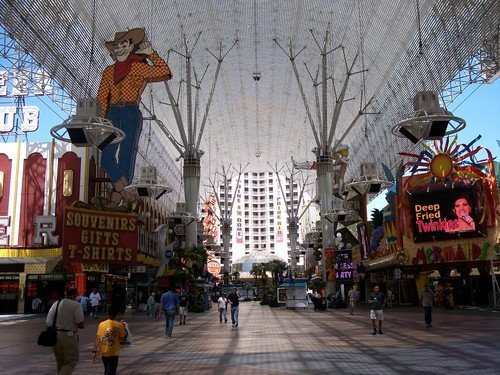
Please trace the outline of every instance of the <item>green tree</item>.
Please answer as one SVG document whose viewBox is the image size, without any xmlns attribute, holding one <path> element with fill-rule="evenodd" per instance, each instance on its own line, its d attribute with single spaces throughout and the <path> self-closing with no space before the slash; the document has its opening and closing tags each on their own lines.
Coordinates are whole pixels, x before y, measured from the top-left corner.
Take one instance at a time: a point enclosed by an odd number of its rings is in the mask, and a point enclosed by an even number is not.
<svg viewBox="0 0 500 375">
<path fill-rule="evenodd" d="M 376 208 L 375 208 L 371 211 L 371 215 L 372 227 L 374 230 L 382 226 L 383 222 L 383 210 L 380 210 Z"/>
<path fill-rule="evenodd" d="M 241 274 L 237 271 L 233 271 L 232 274 L 231 274 L 235 281 L 237 282 L 240 275 Z"/>
<path fill-rule="evenodd" d="M 258 290 L 258 294 L 262 296 L 263 300 L 260 304 L 264 304 L 265 298 L 267 298 L 266 294 L 265 287 L 267 284 L 267 268 L 264 264 L 258 263 L 260 264 L 253 264 L 250 273 L 255 279 L 255 283 Z"/>
<path fill-rule="evenodd" d="M 193 246 L 189 250 L 185 252 L 184 256 L 186 267 L 190 275 L 194 276 L 195 278 L 204 276 L 204 271 L 207 260 L 207 252 L 203 246 Z"/>
<path fill-rule="evenodd" d="M 228 271 L 224 271 L 223 274 L 223 280 L 224 284 L 229 284 L 230 279 L 230 275 Z"/>
<path fill-rule="evenodd" d="M 278 260 L 273 260 L 265 264 L 267 268 L 270 272 L 271 272 L 275 286 L 277 286 L 280 277 L 283 273 L 288 268 L 286 263 L 282 261 Z"/>
<path fill-rule="evenodd" d="M 321 278 L 317 278 L 310 282 L 309 283 L 309 288 L 313 290 L 322 290 L 325 288 L 326 284 L 326 282 Z"/>
</svg>

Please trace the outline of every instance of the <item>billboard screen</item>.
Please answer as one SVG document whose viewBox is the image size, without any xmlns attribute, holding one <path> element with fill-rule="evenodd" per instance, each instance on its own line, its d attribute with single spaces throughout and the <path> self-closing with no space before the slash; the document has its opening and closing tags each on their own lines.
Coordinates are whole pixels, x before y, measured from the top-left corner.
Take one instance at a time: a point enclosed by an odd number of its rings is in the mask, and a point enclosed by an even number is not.
<svg viewBox="0 0 500 375">
<path fill-rule="evenodd" d="M 486 228 L 483 220 L 484 206 L 484 189 L 481 181 L 477 180 L 468 185 L 442 188 L 438 190 L 429 191 L 420 189 L 408 191 L 411 223 L 414 242 L 445 240 L 468 237 L 486 236 Z"/>
</svg>

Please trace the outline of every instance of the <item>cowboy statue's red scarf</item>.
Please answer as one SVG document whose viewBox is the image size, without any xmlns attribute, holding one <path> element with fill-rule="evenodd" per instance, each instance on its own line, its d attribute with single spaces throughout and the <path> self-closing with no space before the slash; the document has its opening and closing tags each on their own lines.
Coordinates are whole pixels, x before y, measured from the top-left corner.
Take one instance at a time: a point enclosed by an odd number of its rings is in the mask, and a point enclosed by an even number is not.
<svg viewBox="0 0 500 375">
<path fill-rule="evenodd" d="M 114 66 L 114 82 L 116 86 L 129 74 L 133 62 L 138 62 L 147 63 L 145 57 L 135 54 L 130 54 L 125 61 L 121 62 L 117 60 Z"/>
</svg>

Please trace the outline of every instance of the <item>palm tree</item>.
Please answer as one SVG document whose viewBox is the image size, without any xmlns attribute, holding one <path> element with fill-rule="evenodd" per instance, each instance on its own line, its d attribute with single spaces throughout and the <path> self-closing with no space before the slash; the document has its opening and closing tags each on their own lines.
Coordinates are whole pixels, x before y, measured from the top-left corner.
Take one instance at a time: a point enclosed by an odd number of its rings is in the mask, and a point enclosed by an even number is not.
<svg viewBox="0 0 500 375">
<path fill-rule="evenodd" d="M 272 274 L 272 276 L 275 284 L 277 285 L 279 281 L 280 276 L 282 276 L 283 272 L 287 270 L 287 265 L 285 262 L 278 260 L 273 260 L 265 264 L 267 268 Z"/>
<path fill-rule="evenodd" d="M 231 274 L 235 281 L 237 282 L 240 275 L 241 274 L 237 271 L 233 271 L 232 274 Z"/>
<path fill-rule="evenodd" d="M 223 274 L 223 280 L 224 284 L 229 284 L 230 279 L 230 275 L 228 271 L 224 271 Z"/>
<path fill-rule="evenodd" d="M 258 263 L 260 264 L 253 264 L 250 273 L 255 279 L 255 283 L 258 289 L 262 289 L 263 285 L 267 283 L 267 272 L 266 268 L 264 264 Z M 260 281 L 259 283 L 259 279 L 260 277 Z"/>
<path fill-rule="evenodd" d="M 370 251 L 376 251 L 384 234 L 383 223 L 384 215 L 383 211 L 376 208 L 372 210 L 371 218 L 373 231 L 371 236 L 370 243 Z"/>
<path fill-rule="evenodd" d="M 207 254 L 205 248 L 202 246 L 195 246 L 193 245 L 190 250 L 185 252 L 184 257 L 186 263 L 186 267 L 189 271 L 189 273 L 195 277 L 204 277 L 204 268 L 206 264 L 207 260 Z"/>
<path fill-rule="evenodd" d="M 267 299 L 270 306 L 274 307 L 278 306 L 276 298 L 274 298 L 277 292 L 277 289 L 279 282 L 280 277 L 287 268 L 287 264 L 285 262 L 278 260 L 273 260 L 264 264 L 265 268 L 271 272 L 273 281 L 271 285 L 267 289 Z"/>
<path fill-rule="evenodd" d="M 383 210 L 380 210 L 375 208 L 371 211 L 371 215 L 372 227 L 374 230 L 383 225 Z"/>
</svg>

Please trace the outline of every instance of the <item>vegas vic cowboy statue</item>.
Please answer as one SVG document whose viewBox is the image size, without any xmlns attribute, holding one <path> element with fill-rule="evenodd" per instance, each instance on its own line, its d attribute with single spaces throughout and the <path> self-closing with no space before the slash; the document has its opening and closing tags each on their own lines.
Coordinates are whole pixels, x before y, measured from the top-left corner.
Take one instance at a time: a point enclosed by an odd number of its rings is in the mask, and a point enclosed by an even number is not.
<svg viewBox="0 0 500 375">
<path fill-rule="evenodd" d="M 118 144 L 110 144 L 102 151 L 101 160 L 101 165 L 114 185 L 111 200 L 114 204 L 118 204 L 123 200 L 129 202 L 136 198 L 133 194 L 123 189 L 131 182 L 133 177 L 138 144 L 142 128 L 142 115 L 139 108 L 142 93 L 149 82 L 161 82 L 171 78 L 171 72 L 166 62 L 153 50 L 143 28 L 135 28 L 128 31 L 116 33 L 113 41 L 106 42 L 105 44 L 115 62 L 104 70 L 98 91 L 97 99 L 101 109 L 101 116 L 110 120 L 114 126 L 125 133 L 125 139 Z"/>
</svg>

